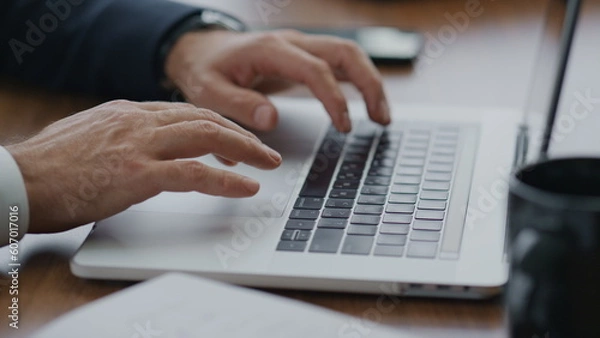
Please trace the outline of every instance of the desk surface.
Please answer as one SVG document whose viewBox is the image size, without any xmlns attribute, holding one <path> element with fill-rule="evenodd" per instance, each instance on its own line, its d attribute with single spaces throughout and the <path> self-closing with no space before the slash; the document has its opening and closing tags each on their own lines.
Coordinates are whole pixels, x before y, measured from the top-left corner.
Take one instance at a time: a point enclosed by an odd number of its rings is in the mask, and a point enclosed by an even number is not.
<svg viewBox="0 0 600 338">
<path fill-rule="evenodd" d="M 493 106 L 520 110 L 526 104 L 529 84 L 536 59 L 537 43 L 543 30 L 544 13 L 548 0 L 481 1 L 481 15 L 469 18 L 469 22 L 462 27 L 453 26 L 451 16 L 465 11 L 466 0 L 435 1 L 431 0 L 413 1 L 319 0 L 290 1 L 288 5 L 269 13 L 259 11 L 258 3 L 278 3 L 269 1 L 220 0 L 217 5 L 257 25 L 393 25 L 417 29 L 426 33 L 429 42 L 415 68 L 383 68 L 388 96 L 393 100 L 412 103 L 430 103 L 475 106 Z M 81 280 L 69 273 L 68 261 L 90 230 L 90 225 L 66 233 L 50 235 L 29 235 L 21 242 L 20 303 L 20 328 L 18 332 L 8 331 L 6 320 L 9 297 L 4 284 L 0 284 L 0 336 L 26 335 L 64 313 L 130 285 L 126 283 Z M 506 337 L 506 325 L 500 299 L 473 301 L 426 299 L 404 299 L 392 312 L 373 319 L 408 331 L 420 336 L 437 337 Z M 52 93 L 0 82 L 0 145 L 30 135 L 52 121 L 98 103 L 93 99 Z M 274 291 L 280 294 L 360 317 L 376 305 L 377 296 L 293 291 Z M 588 67 L 581 71 L 570 70 L 569 85 L 565 95 L 571 95 L 573 91 L 594 88 L 589 76 L 590 67 L 597 71 L 597 57 L 589 57 L 589 48 L 578 47 L 587 50 L 573 56 Z M 600 14 L 597 2 L 586 6 L 584 18 L 586 29 L 597 31 Z M 6 248 L 0 251 L 0 270 L 7 271 L 8 255 Z M 593 41 L 593 34 L 582 34 L 576 44 L 587 47 L 586 41 Z M 309 95 L 305 89 L 297 88 L 283 94 L 299 96 Z M 349 97 L 358 97 L 356 91 L 346 85 L 345 90 Z M 195 3 L 211 3 L 207 1 L 186 0 Z"/>
</svg>

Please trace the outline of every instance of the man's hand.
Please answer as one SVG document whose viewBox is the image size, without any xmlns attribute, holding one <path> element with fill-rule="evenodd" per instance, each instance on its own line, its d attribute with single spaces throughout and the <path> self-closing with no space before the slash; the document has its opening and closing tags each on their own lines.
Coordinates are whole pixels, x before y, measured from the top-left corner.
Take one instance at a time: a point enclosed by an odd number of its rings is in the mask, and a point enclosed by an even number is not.
<svg viewBox="0 0 600 338">
<path fill-rule="evenodd" d="M 273 129 L 277 123 L 277 113 L 275 108 L 264 95 L 252 89 L 269 80 L 289 80 L 305 84 L 323 104 L 337 129 L 346 132 L 351 130 L 347 104 L 337 81 L 351 81 L 363 95 L 371 119 L 384 125 L 390 124 L 389 110 L 380 75 L 366 54 L 353 42 L 339 38 L 307 35 L 294 31 L 287 31 L 264 33 L 237 33 L 225 31 L 192 32 L 186 34 L 179 39 L 167 57 L 165 71 L 169 79 L 181 90 L 188 101 L 196 105 L 212 109 L 249 127 L 263 131 Z"/>
<path fill-rule="evenodd" d="M 281 163 L 281 155 L 263 144 L 251 133 L 211 111 L 197 108 L 190 104 L 174 103 L 114 101 L 74 115 L 50 125 L 34 137 L 22 143 L 6 147 L 18 164 L 25 180 L 30 207 L 30 232 L 49 232 L 60 231 L 108 217 L 164 191 L 195 191 L 207 194 L 231 197 L 247 197 L 255 194 L 259 188 L 258 182 L 227 171 L 219 170 L 192 160 L 178 162 L 174 159 L 196 157 L 211 153 L 227 164 L 241 162 L 264 169 L 273 169 Z"/>
</svg>

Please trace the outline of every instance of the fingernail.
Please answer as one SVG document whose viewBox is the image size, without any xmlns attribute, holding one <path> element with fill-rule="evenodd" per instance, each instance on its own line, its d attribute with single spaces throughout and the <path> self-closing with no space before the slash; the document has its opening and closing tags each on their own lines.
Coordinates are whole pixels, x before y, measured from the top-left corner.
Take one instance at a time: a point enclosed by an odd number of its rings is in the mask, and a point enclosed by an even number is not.
<svg viewBox="0 0 600 338">
<path fill-rule="evenodd" d="M 379 108 L 382 116 L 382 120 L 383 124 L 387 125 L 388 124 L 391 122 L 391 118 L 390 113 L 389 106 L 386 100 L 385 99 L 380 102 L 380 106 Z"/>
<path fill-rule="evenodd" d="M 343 115 L 343 127 L 345 132 L 350 132 L 352 128 L 351 120 L 350 120 L 348 112 L 344 112 Z"/>
<path fill-rule="evenodd" d="M 269 155 L 275 162 L 280 163 L 282 160 L 282 158 L 280 154 L 276 151 L 266 145 L 263 145 L 264 149 L 265 148 Z"/>
<path fill-rule="evenodd" d="M 254 195 L 260 188 L 260 184 L 256 181 L 252 179 L 245 177 L 242 179 L 242 183 L 245 189 L 250 193 Z"/>
<path fill-rule="evenodd" d="M 253 118 L 257 128 L 263 129 L 267 129 L 271 127 L 271 123 L 273 114 L 275 113 L 270 105 L 261 105 L 255 110 Z"/>
</svg>

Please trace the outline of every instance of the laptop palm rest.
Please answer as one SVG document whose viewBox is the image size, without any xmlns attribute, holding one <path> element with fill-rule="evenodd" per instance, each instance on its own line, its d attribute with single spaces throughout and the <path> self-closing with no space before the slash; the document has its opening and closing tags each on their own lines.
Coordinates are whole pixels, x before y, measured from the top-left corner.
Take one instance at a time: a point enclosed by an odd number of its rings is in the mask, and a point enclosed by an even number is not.
<svg viewBox="0 0 600 338">
<path fill-rule="evenodd" d="M 302 114 L 295 112 L 281 112 L 280 122 L 276 130 L 271 132 L 258 134 L 262 141 L 281 153 L 284 163 L 278 168 L 271 171 L 260 170 L 244 164 L 239 164 L 234 167 L 228 167 L 220 163 L 211 155 L 204 156 L 196 159 L 206 164 L 220 169 L 229 170 L 259 180 L 261 188 L 257 195 L 250 198 L 235 199 L 211 196 L 195 192 L 185 193 L 178 193 L 164 192 L 153 198 L 130 208 L 131 211 L 153 212 L 182 213 L 211 216 L 219 216 L 264 217 L 265 210 L 269 210 L 269 217 L 281 217 L 298 182 L 307 170 L 306 164 L 310 162 L 311 156 L 323 130 L 328 124 L 323 122 L 323 118 L 307 118 L 306 113 Z"/>
</svg>

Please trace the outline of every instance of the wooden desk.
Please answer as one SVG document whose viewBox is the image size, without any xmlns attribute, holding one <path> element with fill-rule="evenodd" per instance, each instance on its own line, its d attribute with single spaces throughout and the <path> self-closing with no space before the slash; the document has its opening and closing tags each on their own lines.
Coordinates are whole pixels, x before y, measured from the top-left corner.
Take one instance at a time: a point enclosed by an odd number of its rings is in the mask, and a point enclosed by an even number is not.
<svg viewBox="0 0 600 338">
<path fill-rule="evenodd" d="M 228 0 L 218 2 L 217 6 L 238 15 L 255 24 L 292 25 L 397 25 L 418 29 L 439 40 L 440 34 L 449 34 L 436 51 L 429 44 L 416 68 L 383 68 L 389 98 L 402 102 L 450 104 L 474 106 L 496 106 L 520 110 L 525 105 L 532 71 L 536 58 L 536 44 L 542 31 L 546 0 L 507 0 L 501 1 L 481 0 L 482 15 L 470 19 L 463 31 L 451 28 L 449 16 L 464 11 L 465 0 L 380 1 L 352 0 L 312 0 L 294 1 L 265 19 L 258 14 L 254 1 Z M 20 335 L 26 335 L 64 313 L 130 285 L 126 283 L 83 280 L 72 276 L 67 263 L 91 228 L 87 226 L 66 233 L 51 235 L 28 235 L 21 243 L 20 304 Z M 481 302 L 454 300 L 422 299 L 405 299 L 390 313 L 382 315 L 379 321 L 422 336 L 435 337 L 506 337 L 506 326 L 501 302 L 499 298 Z M 52 121 L 95 104 L 96 100 L 51 93 L 5 83 L 0 85 L 0 144 L 31 134 Z M 309 302 L 360 317 L 376 305 L 376 296 L 292 291 L 273 291 L 279 294 Z M 10 336 L 16 333 L 6 327 L 8 296 L 5 288 L 0 285 L 0 337 Z M 588 10 L 587 21 L 595 23 L 600 15 L 596 6 Z M 0 269 L 7 270 L 7 248 L 0 250 Z M 284 95 L 308 95 L 304 89 L 294 89 Z M 348 97 L 358 97 L 354 90 L 345 86 Z M 589 65 L 598 59 L 580 56 Z"/>
</svg>

